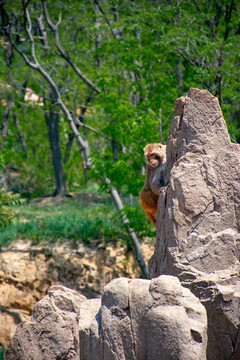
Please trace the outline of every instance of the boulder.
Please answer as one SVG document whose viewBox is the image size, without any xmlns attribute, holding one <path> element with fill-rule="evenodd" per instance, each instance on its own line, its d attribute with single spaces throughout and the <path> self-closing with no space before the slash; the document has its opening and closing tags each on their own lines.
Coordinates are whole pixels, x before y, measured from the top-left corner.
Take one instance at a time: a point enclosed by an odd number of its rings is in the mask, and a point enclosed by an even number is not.
<svg viewBox="0 0 240 360">
<path fill-rule="evenodd" d="M 130 280 L 125 278 L 113 279 L 104 289 L 101 305 L 93 311 L 91 317 L 92 321 L 86 322 L 80 308 L 80 334 L 81 360 L 90 360 L 94 359 L 109 360 L 119 359 L 126 360 L 154 360 L 160 359 L 164 360 L 179 359 L 206 359 L 207 321 L 205 310 L 198 299 L 187 289 L 181 286 L 179 281 L 176 277 L 168 276 L 161 276 L 150 281 L 139 279 Z M 81 306 L 85 306 L 85 301 Z M 87 332 L 89 336 L 85 337 Z"/>
<path fill-rule="evenodd" d="M 17 324 L 21 322 L 29 321 L 31 316 L 34 304 L 45 296 L 49 287 L 53 285 L 62 285 L 80 292 L 88 298 L 92 298 L 99 297 L 105 285 L 114 278 L 121 276 L 125 276 L 133 278 L 138 277 L 140 272 L 132 253 L 130 254 L 126 263 L 126 246 L 110 243 L 104 246 L 93 241 L 89 244 L 79 243 L 74 246 L 70 243 L 48 245 L 44 244 L 33 245 L 32 241 L 24 240 L 19 240 L 12 243 L 7 247 L 1 249 L 0 256 L 0 343 L 5 349 L 9 344 L 11 339 L 15 332 Z M 153 251 L 153 245 L 150 245 L 146 242 L 141 244 L 142 252 L 147 262 Z"/>
<path fill-rule="evenodd" d="M 236 360 L 240 359 L 240 335 L 239 331 L 240 317 L 240 283 L 238 279 L 238 275 L 232 270 L 223 270 L 221 271 L 217 271 L 210 274 L 203 273 L 198 275 L 196 278 L 191 281 L 182 280 L 182 285 L 186 286 L 199 298 L 206 309 L 208 318 L 208 334 L 207 357 L 208 360 Z"/>
<path fill-rule="evenodd" d="M 155 253 L 150 263 L 151 277 L 163 274 L 179 275 L 182 271 L 190 266 L 195 269 L 208 273 L 239 265 L 240 241 L 239 233 L 240 229 L 240 146 L 231 143 L 223 116 L 217 99 L 205 90 L 191 89 L 186 98 L 180 98 L 176 102 L 167 145 L 166 187 L 162 192 L 159 199 L 157 219 L 157 240 Z"/>
<path fill-rule="evenodd" d="M 81 302 L 87 299 L 75 291 L 59 285 L 51 287 L 48 291 L 48 295 L 46 296 L 35 305 L 31 320 L 30 322 L 24 324 L 22 323 L 18 325 L 16 332 L 4 356 L 4 360 L 35 360 L 46 359 L 50 360 L 59 359 L 79 359 L 79 354 L 80 350 L 79 346 L 78 323 L 79 310 Z"/>
<path fill-rule="evenodd" d="M 153 360 L 157 359 L 168 360 L 206 360 L 207 330 L 207 320 L 205 308 L 190 290 L 181 286 L 180 281 L 175 277 L 163 275 L 150 281 L 150 280 L 120 278 L 112 280 L 104 289 L 102 299 L 87 299 L 74 291 L 61 286 L 54 286 L 50 288 L 47 295 L 35 305 L 31 321 L 26 324 L 20 324 L 5 354 L 4 359 L 9 360 L 73 359 L 90 360 L 96 359 L 103 360 Z"/>
<path fill-rule="evenodd" d="M 184 286 L 188 287 L 202 302 L 206 308 L 208 316 L 208 347 L 207 356 L 208 360 L 240 358 L 238 329 L 240 324 L 239 317 L 239 303 L 240 299 L 239 286 L 240 218 L 240 146 L 231 142 L 223 116 L 217 99 L 206 90 L 190 89 L 187 97 L 176 100 L 172 122 L 170 128 L 167 149 L 166 186 L 162 191 L 159 199 L 157 219 L 157 240 L 154 254 L 149 262 L 149 271 L 152 278 L 164 274 L 178 276 Z"/>
</svg>

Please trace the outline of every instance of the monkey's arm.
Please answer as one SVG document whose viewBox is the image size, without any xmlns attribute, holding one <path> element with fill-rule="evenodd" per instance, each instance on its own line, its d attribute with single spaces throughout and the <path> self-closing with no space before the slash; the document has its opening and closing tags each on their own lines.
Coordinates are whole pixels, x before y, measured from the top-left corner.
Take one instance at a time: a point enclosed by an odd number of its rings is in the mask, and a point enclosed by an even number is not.
<svg viewBox="0 0 240 360">
<path fill-rule="evenodd" d="M 166 164 L 166 162 L 165 161 L 162 165 L 157 168 L 155 172 L 153 177 L 149 179 L 150 186 L 155 195 L 161 196 L 160 195 L 161 188 L 165 186 L 164 173 L 165 168 Z"/>
<path fill-rule="evenodd" d="M 164 171 L 161 171 L 160 180 L 161 187 L 165 187 L 166 186 L 164 176 Z"/>
</svg>

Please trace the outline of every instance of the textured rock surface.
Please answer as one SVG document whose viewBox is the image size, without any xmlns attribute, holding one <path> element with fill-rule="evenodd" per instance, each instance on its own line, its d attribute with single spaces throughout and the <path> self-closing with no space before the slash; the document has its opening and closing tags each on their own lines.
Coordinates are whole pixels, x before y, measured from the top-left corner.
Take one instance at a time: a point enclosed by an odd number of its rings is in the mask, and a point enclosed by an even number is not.
<svg viewBox="0 0 240 360">
<path fill-rule="evenodd" d="M 208 346 L 207 359 L 212 360 L 227 360 L 240 358 L 239 338 L 238 334 L 240 313 L 239 308 L 240 303 L 239 282 L 240 218 L 240 146 L 236 144 L 231 144 L 225 123 L 217 99 L 206 90 L 190 89 L 187 97 L 178 99 L 175 103 L 174 114 L 170 129 L 167 150 L 166 188 L 164 188 L 159 199 L 157 223 L 157 239 L 155 252 L 149 263 L 150 276 L 155 277 L 162 274 L 177 275 L 185 286 L 189 287 L 194 294 L 199 297 L 206 308 L 208 316 Z"/>
<path fill-rule="evenodd" d="M 17 324 L 23 321 L 29 321 L 34 304 L 46 294 L 49 287 L 55 284 L 63 285 L 78 291 L 89 297 L 99 297 L 104 286 L 114 278 L 120 276 L 135 277 L 139 276 L 139 270 L 132 255 L 126 263 L 126 249 L 118 244 L 114 247 L 110 244 L 103 248 L 102 247 L 96 248 L 96 244 L 89 245 L 79 244 L 77 248 L 73 248 L 68 244 L 57 244 L 51 247 L 41 245 L 33 246 L 29 240 L 14 242 L 0 253 L 0 342 L 6 349 L 16 329 Z M 142 244 L 142 250 L 147 262 L 153 251 L 153 247 L 146 244 Z"/>
<path fill-rule="evenodd" d="M 210 360 L 235 360 L 240 359 L 240 344 L 238 340 L 239 336 L 240 312 L 240 283 L 235 272 L 231 270 L 226 270 L 222 271 L 218 271 L 210 274 L 203 273 L 198 275 L 194 281 L 184 281 L 181 283 L 190 288 L 193 293 L 199 298 L 206 309 L 208 318 L 208 336 L 207 359 Z"/>
<path fill-rule="evenodd" d="M 50 360 L 57 359 L 79 359 L 79 346 L 78 323 L 79 310 L 81 302 L 87 299 L 75 291 L 61 286 L 53 286 L 48 291 L 48 295 L 46 296 L 35 305 L 31 322 L 19 325 L 15 334 L 4 356 L 5 360 L 37 360 L 46 359 Z"/>
<path fill-rule="evenodd" d="M 166 175 L 167 185 L 159 200 L 157 235 L 157 246 L 150 268 L 152 276 L 157 276 L 161 274 L 179 274 L 187 264 L 201 271 L 209 273 L 239 264 L 240 242 L 240 180 L 240 145 L 231 144 L 225 123 L 217 99 L 205 90 L 191 89 L 187 97 L 178 99 L 175 103 L 175 108 L 167 146 L 167 168 Z"/>
<path fill-rule="evenodd" d="M 105 286 L 102 299 L 86 299 L 74 291 L 60 286 L 54 286 L 50 288 L 47 295 L 35 305 L 31 322 L 19 325 L 4 358 L 6 360 L 76 359 L 87 360 L 97 359 L 102 360 L 158 360 L 202 360 L 206 359 L 207 325 L 207 320 L 205 308 L 189 289 L 182 287 L 178 279 L 170 276 L 163 276 L 151 280 L 131 279 L 123 278 L 115 279 Z"/>
<path fill-rule="evenodd" d="M 92 310 L 87 322 L 85 312 L 82 308 L 91 308 L 84 301 L 80 308 L 80 330 L 81 360 L 90 360 L 94 359 L 111 360 L 117 359 L 128 360 L 141 360 L 202 359 L 206 359 L 206 338 L 207 322 L 205 310 L 198 299 L 187 289 L 181 286 L 179 281 L 176 277 L 162 276 L 151 281 L 138 279 L 132 280 L 124 278 L 115 279 L 104 288 L 102 299 L 102 306 L 91 306 Z"/>
</svg>

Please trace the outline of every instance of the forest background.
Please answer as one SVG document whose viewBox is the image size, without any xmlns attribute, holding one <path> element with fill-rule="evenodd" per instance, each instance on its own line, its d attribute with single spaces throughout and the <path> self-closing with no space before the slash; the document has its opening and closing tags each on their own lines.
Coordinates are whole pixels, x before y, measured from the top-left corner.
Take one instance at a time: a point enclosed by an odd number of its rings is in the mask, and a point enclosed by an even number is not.
<svg viewBox="0 0 240 360">
<path fill-rule="evenodd" d="M 180 96 L 185 96 L 190 87 L 206 89 L 218 97 L 232 142 L 240 142 L 240 85 L 239 81 L 240 51 L 240 17 L 239 4 L 233 0 L 151 0 L 147 1 L 137 0 L 53 0 L 49 1 L 23 0 L 1 0 L 0 51 L 0 120 L 1 176 L 0 207 L 1 211 L 0 246 L 19 238 L 30 238 L 37 242 L 44 240 L 82 240 L 87 242 L 96 238 L 106 241 L 115 239 L 127 242 L 130 249 L 133 244 L 129 240 L 134 233 L 139 238 L 154 236 L 154 232 L 138 203 L 138 195 L 144 181 L 145 165 L 142 147 L 151 142 L 166 143 L 173 110 L 173 103 Z M 16 193 L 27 199 L 50 195 L 59 196 L 70 200 L 40 209 L 33 203 L 20 205 Z M 88 206 L 76 194 L 88 193 L 92 195 L 100 190 L 102 195 L 96 195 L 97 202 Z M 109 195 L 111 194 L 118 211 L 113 206 Z"/>
</svg>

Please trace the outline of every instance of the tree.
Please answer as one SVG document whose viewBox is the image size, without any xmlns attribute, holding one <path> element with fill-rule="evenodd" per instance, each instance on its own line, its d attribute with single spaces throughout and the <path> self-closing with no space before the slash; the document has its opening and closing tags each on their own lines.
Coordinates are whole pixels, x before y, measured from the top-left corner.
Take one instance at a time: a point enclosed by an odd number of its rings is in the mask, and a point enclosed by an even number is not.
<svg viewBox="0 0 240 360">
<path fill-rule="evenodd" d="M 53 98 L 49 106 L 49 111 L 45 113 L 45 117 L 48 128 L 48 132 L 51 149 L 53 165 L 54 169 L 55 181 L 56 187 L 53 196 L 60 195 L 66 195 L 67 191 L 64 171 L 63 168 L 61 151 L 59 137 L 59 115 L 57 111 L 54 111 L 54 101 Z M 51 99 L 51 94 L 50 97 Z"/>
</svg>

